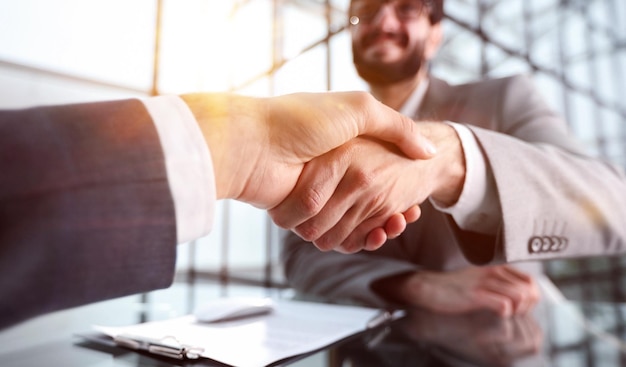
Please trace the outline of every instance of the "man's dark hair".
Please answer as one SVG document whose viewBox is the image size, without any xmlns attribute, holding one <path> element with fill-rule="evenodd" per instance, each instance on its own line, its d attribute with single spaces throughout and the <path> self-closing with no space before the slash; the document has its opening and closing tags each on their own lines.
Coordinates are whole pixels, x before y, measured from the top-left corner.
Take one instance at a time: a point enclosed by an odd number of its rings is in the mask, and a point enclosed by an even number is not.
<svg viewBox="0 0 626 367">
<path fill-rule="evenodd" d="M 429 19 L 432 25 L 440 22 L 444 15 L 443 4 L 444 0 L 423 0 L 428 9 L 429 13 Z"/>
</svg>

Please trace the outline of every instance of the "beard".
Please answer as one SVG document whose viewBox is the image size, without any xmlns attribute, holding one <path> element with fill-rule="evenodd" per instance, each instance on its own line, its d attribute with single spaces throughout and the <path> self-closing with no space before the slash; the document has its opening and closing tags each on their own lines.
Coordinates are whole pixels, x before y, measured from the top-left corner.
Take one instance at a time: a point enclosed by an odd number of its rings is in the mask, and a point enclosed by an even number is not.
<svg viewBox="0 0 626 367">
<path fill-rule="evenodd" d="M 419 71 L 423 64 L 423 59 L 424 47 L 414 47 L 404 59 L 391 63 L 385 63 L 377 61 L 364 60 L 363 54 L 355 45 L 354 40 L 352 43 L 353 62 L 359 76 L 369 84 L 382 86 L 391 84 L 414 77 Z"/>
</svg>

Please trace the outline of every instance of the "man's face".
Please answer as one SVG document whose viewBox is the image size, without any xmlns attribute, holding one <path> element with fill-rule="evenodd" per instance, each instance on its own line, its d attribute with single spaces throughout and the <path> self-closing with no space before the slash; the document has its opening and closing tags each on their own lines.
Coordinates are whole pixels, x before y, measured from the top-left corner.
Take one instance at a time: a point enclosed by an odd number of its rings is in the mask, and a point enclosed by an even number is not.
<svg viewBox="0 0 626 367">
<path fill-rule="evenodd" d="M 350 15 L 352 42 L 353 60 L 358 73 L 366 81 L 371 84 L 386 85 L 413 77 L 433 54 L 432 34 L 434 29 L 441 26 L 431 24 L 428 18 L 428 11 L 422 0 L 353 0 L 351 4 L 351 11 Z M 434 43 L 435 49 L 438 44 L 438 40 Z"/>
</svg>

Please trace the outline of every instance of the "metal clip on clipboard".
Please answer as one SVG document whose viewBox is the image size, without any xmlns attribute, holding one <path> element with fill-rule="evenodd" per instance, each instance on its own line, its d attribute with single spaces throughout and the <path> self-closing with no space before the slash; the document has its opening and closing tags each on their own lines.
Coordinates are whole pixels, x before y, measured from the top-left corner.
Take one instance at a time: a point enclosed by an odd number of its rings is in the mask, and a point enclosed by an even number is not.
<svg viewBox="0 0 626 367">
<path fill-rule="evenodd" d="M 181 360 L 188 359 L 198 359 L 204 350 L 203 348 L 194 347 L 186 345 L 182 345 L 175 337 L 170 336 L 159 339 L 153 339 L 136 336 L 126 335 L 118 335 L 112 339 L 116 345 L 135 350 L 145 351 L 149 353 Z"/>
</svg>

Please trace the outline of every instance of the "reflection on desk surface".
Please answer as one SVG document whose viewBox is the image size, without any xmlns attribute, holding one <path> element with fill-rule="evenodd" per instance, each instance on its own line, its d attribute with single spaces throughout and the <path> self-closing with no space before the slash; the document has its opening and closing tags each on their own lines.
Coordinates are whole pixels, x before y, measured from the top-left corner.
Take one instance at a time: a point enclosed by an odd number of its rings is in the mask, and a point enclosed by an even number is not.
<svg viewBox="0 0 626 367">
<path fill-rule="evenodd" d="M 313 354 L 287 361 L 281 365 L 301 367 L 332 366 L 342 367 L 431 366 L 487 367 L 496 366 L 556 366 L 561 367 L 626 366 L 626 303 L 582 303 L 564 302 L 557 304 L 540 304 L 531 315 L 509 319 L 501 319 L 485 312 L 462 316 L 441 315 L 421 310 L 410 310 L 406 317 L 386 326 L 377 328 Z M 184 366 L 182 362 L 142 354 L 112 346 L 107 347 L 68 335 L 86 331 L 86 329 L 64 331 L 64 337 L 29 346 L 27 339 L 16 341 L 16 349 L 0 351 L 0 363 L 1 367 L 20 366 L 62 365 L 66 366 Z M 58 323 L 46 322 L 44 318 L 26 327 L 41 333 L 57 332 Z M 19 328 L 7 331 L 22 338 L 28 338 Z M 191 365 L 222 366 L 208 361 Z M 54 327 L 37 330 L 36 323 Z"/>
<path fill-rule="evenodd" d="M 529 315 L 503 319 L 488 313 L 477 313 L 459 316 L 443 315 L 421 310 L 414 310 L 389 328 L 369 332 L 362 342 L 354 341 L 337 347 L 336 366 L 368 367 L 373 366 L 474 366 L 478 367 L 505 366 L 557 366 L 561 367 L 584 366 L 626 366 L 626 335 L 625 331 L 626 305 L 604 303 L 584 304 L 564 302 L 553 305 L 541 305 Z"/>
</svg>

